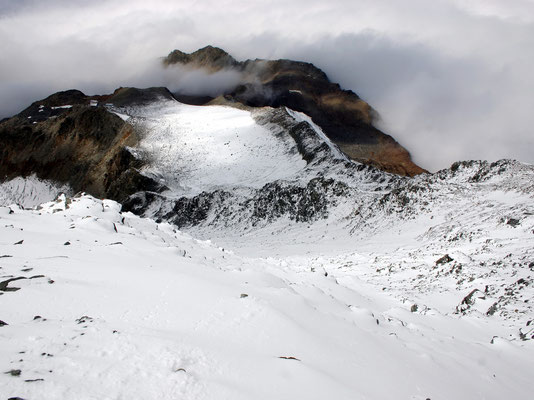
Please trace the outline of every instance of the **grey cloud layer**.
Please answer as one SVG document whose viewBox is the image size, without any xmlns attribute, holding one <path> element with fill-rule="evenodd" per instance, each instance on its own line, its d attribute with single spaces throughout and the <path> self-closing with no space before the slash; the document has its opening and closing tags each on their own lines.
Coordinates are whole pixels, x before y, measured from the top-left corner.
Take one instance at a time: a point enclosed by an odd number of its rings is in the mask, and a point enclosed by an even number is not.
<svg viewBox="0 0 534 400">
<path fill-rule="evenodd" d="M 191 51 L 208 44 L 220 46 L 238 58 L 290 58 L 313 62 L 344 87 L 353 90 L 372 104 L 382 117 L 381 126 L 410 150 L 417 162 L 432 170 L 444 167 L 459 159 L 494 159 L 509 157 L 534 163 L 534 135 L 531 128 L 534 124 L 534 78 L 531 73 L 534 63 L 534 3 L 528 0 L 510 0 L 505 7 L 498 1 L 416 0 L 287 1 L 152 1 L 149 6 L 140 1 L 0 1 L 0 42 L 4 44 L 0 61 L 0 117 L 16 113 L 33 101 L 58 90 L 78 88 L 90 94 L 110 92 L 119 86 L 143 86 L 160 85 L 192 91 L 221 90 L 239 78 L 232 74 L 211 76 L 177 70 L 161 70 L 156 61 L 174 48 Z"/>
</svg>

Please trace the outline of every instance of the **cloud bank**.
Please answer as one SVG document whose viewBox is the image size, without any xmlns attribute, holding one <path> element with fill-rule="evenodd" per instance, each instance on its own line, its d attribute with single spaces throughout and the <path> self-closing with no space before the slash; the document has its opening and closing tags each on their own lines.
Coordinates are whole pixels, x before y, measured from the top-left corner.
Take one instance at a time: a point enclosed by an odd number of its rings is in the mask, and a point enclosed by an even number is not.
<svg viewBox="0 0 534 400">
<path fill-rule="evenodd" d="M 308 0 L 258 2 L 237 0 L 171 1 L 145 1 L 18 0 L 0 0 L 0 41 L 3 45 L 0 61 L 0 118 L 17 113 L 33 101 L 59 90 L 78 88 L 89 94 L 108 93 L 120 86 L 169 86 L 171 90 L 198 91 L 221 90 L 238 78 L 230 73 L 211 77 L 197 73 L 159 69 L 158 60 L 175 48 L 190 52 L 209 44 L 221 47 L 240 60 L 251 58 L 289 58 L 312 62 L 345 88 L 353 90 L 372 105 L 381 116 L 380 127 L 411 151 L 415 161 L 431 171 L 446 167 L 456 160 L 513 158 L 534 164 L 534 73 L 534 0 L 434 0 L 431 4 L 426 0 L 339 0 L 332 2 Z"/>
</svg>

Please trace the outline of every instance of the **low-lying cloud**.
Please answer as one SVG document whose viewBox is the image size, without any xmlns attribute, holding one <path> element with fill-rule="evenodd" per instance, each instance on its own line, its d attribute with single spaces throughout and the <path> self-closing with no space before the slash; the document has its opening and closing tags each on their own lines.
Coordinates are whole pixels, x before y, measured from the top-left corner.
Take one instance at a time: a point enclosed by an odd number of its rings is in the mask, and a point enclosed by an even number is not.
<svg viewBox="0 0 534 400">
<path fill-rule="evenodd" d="M 133 78 L 137 85 L 142 87 L 159 86 L 167 87 L 171 92 L 188 95 L 207 96 L 215 97 L 228 92 L 235 88 L 243 79 L 242 75 L 239 71 L 231 69 L 225 69 L 213 72 L 203 69 L 192 68 L 178 64 L 163 66 L 159 59 L 138 76 Z"/>
<path fill-rule="evenodd" d="M 460 159 L 495 159 L 507 157 L 533 163 L 534 89 L 534 52 L 534 3 L 530 0 L 511 0 L 505 3 L 495 0 L 434 0 L 430 6 L 427 0 L 341 0 L 329 3 L 313 0 L 255 2 L 245 1 L 154 1 L 148 4 L 139 0 L 79 1 L 51 0 L 44 2 L 33 0 L 18 1 L 0 0 L 0 40 L 3 45 L 0 61 L 0 117 L 12 115 L 36 100 L 59 90 L 77 88 L 89 94 L 108 93 L 120 86 L 166 86 L 175 91 L 212 95 L 222 92 L 239 82 L 239 73 L 227 71 L 212 75 L 180 68 L 163 69 L 159 59 L 175 48 L 190 52 L 209 44 L 223 48 L 240 60 L 251 58 L 289 58 L 312 62 L 345 88 L 353 90 L 372 105 L 381 115 L 380 127 L 409 149 L 418 163 L 431 170 L 443 168 Z"/>
</svg>

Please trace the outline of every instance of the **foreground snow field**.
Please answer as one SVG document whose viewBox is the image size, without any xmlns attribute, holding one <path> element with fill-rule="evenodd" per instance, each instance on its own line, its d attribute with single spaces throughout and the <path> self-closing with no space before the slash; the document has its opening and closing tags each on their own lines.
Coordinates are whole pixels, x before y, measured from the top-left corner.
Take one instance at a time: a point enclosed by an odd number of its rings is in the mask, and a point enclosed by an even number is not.
<svg viewBox="0 0 534 400">
<path fill-rule="evenodd" d="M 484 280 L 513 285 L 522 299 L 532 301 L 532 285 L 519 288 L 533 274 L 528 265 L 496 266 L 494 275 L 475 274 L 468 241 L 449 255 L 453 260 L 436 261 L 444 255 L 438 236 L 415 240 L 414 236 L 385 230 L 381 240 L 336 243 L 335 237 L 320 239 L 302 234 L 293 246 L 282 246 L 298 236 L 270 235 L 277 230 L 275 223 L 262 235 L 234 238 L 235 249 L 196 239 L 168 225 L 120 212 L 120 204 L 81 195 L 73 198 L 64 197 L 29 211 L 14 205 L 0 207 L 0 318 L 6 325 L 0 326 L 0 393 L 4 398 L 43 399 L 480 399 L 530 399 L 534 390 L 532 376 L 534 341 L 519 338 L 518 327 L 532 337 L 530 308 L 518 310 L 519 318 L 498 314 L 488 316 L 471 308 L 487 309 L 483 293 L 477 293 L 456 313 L 453 306 L 471 291 L 465 285 L 458 289 L 453 265 L 473 272 L 475 283 L 484 291 Z M 494 233 L 501 242 L 488 244 L 489 260 L 507 253 L 529 257 L 532 240 L 526 229 L 518 230 L 505 224 Z M 410 220 L 396 227 L 408 231 Z"/>
<path fill-rule="evenodd" d="M 455 163 L 450 169 L 411 178 L 399 177 L 347 160 L 307 116 L 285 109 L 240 110 L 221 106 L 197 107 L 163 99 L 144 106 L 111 110 L 130 122 L 139 135 L 139 143 L 129 151 L 144 162 L 142 172 L 167 186 L 163 193 L 137 192 L 123 204 L 145 218 L 121 210 L 121 204 L 77 193 L 31 176 L 0 183 L 0 397 L 27 399 L 162 399 L 199 400 L 348 399 L 352 400 L 427 399 L 531 399 L 534 388 L 534 167 L 505 159 L 494 163 L 475 161 Z"/>
</svg>

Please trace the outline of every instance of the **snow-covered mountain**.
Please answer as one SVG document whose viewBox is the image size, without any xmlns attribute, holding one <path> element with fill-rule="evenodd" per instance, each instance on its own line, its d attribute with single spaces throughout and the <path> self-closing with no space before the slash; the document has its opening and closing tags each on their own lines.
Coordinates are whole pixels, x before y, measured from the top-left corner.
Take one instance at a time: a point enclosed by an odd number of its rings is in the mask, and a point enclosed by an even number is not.
<svg viewBox="0 0 534 400">
<path fill-rule="evenodd" d="M 511 160 L 459 162 L 442 171 L 409 177 L 396 175 L 348 157 L 312 117 L 287 107 L 251 107 L 224 97 L 206 106 L 183 105 L 166 88 L 140 90 L 125 88 L 108 97 L 89 98 L 79 91 L 63 92 L 37 103 L 0 126 L 2 171 L 7 177 L 0 185 L 0 369 L 0 392 L 5 398 L 98 399 L 392 399 L 530 399 L 534 388 L 531 376 L 534 355 L 534 167 Z"/>
</svg>

